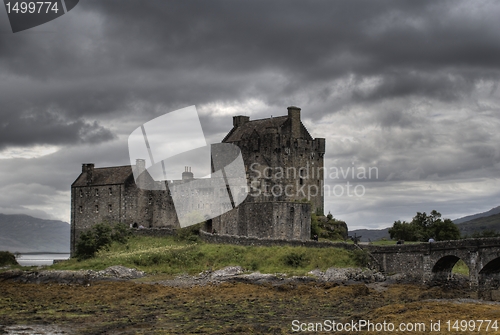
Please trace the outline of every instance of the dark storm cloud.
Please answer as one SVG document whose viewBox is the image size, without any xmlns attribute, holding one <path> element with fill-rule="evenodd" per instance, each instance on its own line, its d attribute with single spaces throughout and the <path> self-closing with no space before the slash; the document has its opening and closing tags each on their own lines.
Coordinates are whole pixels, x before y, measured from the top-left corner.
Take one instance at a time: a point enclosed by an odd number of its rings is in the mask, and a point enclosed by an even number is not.
<svg viewBox="0 0 500 335">
<path fill-rule="evenodd" d="M 378 184 L 440 179 L 490 177 L 497 175 L 500 164 L 500 153 L 498 148 L 500 56 L 500 6 L 497 2 L 447 1 L 246 1 L 109 1 L 86 0 L 66 15 L 37 28 L 15 34 L 0 33 L 0 148 L 49 144 L 63 146 L 59 152 L 39 158 L 2 160 L 1 188 L 10 192 L 21 184 L 38 196 L 46 212 L 51 192 L 66 192 L 80 171 L 82 162 L 93 162 L 100 166 L 128 164 L 127 137 L 133 129 L 157 116 L 186 106 L 197 105 L 205 134 L 211 143 L 220 141 L 232 126 L 232 114 L 247 114 L 253 119 L 285 114 L 288 105 L 303 106 L 303 118 L 314 137 L 327 137 L 327 164 L 346 167 L 355 164 L 379 167 L 379 179 L 366 181 L 372 185 L 372 198 L 360 207 L 344 201 L 345 212 L 361 210 L 374 216 L 393 202 L 401 206 L 426 193 L 419 187 L 411 188 L 396 202 L 394 195 L 397 186 L 384 188 Z M 36 208 L 36 197 L 26 195 L 25 204 Z M 329 199 L 330 208 L 337 210 L 337 199 Z M 0 22 L 0 31 L 10 31 L 5 22 Z M 23 194 L 16 194 L 16 203 L 23 203 Z"/>
<path fill-rule="evenodd" d="M 201 104 L 215 100 L 237 101 L 251 95 L 277 107 L 295 99 L 294 95 L 309 88 L 326 94 L 317 94 L 318 99 L 328 99 L 331 80 L 353 76 L 352 97 L 354 101 L 370 101 L 411 95 L 423 96 L 450 101 L 470 92 L 477 81 L 486 78 L 498 81 L 500 52 L 499 25 L 494 14 L 477 19 L 467 3 L 435 2 L 366 1 L 353 3 L 347 2 L 258 1 L 254 2 L 206 1 L 191 2 L 85 1 L 70 14 L 53 22 L 54 33 L 40 34 L 23 33 L 3 36 L 0 40 L 0 68 L 4 73 L 32 79 L 29 86 L 13 79 L 13 85 L 23 85 L 26 94 L 35 93 L 34 102 L 40 107 L 57 106 L 61 114 L 75 122 L 81 117 L 96 119 L 117 119 L 131 113 L 129 106 L 138 100 L 147 101 L 150 105 L 161 104 L 171 110 L 191 104 Z M 367 78 L 376 78 L 375 86 L 363 90 L 359 84 Z M 142 113 L 151 117 L 160 113 L 145 108 Z M 1 100 L 22 105 L 20 101 L 6 96 Z M 54 130 L 73 132 L 70 128 L 59 128 L 55 119 Z M 318 118 L 323 111 L 313 111 L 311 117 Z M 499 10 L 492 4 L 492 14 Z"/>
<path fill-rule="evenodd" d="M 13 114 L 4 114 L 0 124 L 0 149 L 10 146 L 26 146 L 37 144 L 67 145 L 81 142 L 84 143 L 98 143 L 112 139 L 115 136 L 108 130 L 101 126 L 96 122 L 86 122 L 80 119 L 72 121 L 66 120 L 57 114 L 45 111 L 41 111 L 34 109 L 31 113 Z"/>
</svg>

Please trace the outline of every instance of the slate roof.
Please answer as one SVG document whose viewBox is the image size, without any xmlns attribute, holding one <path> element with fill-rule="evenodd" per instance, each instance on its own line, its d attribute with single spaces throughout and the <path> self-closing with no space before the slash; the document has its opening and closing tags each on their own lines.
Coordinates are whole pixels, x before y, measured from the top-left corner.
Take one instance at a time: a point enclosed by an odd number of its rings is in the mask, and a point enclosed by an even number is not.
<svg viewBox="0 0 500 335">
<path fill-rule="evenodd" d="M 234 127 L 222 141 L 223 142 L 234 142 L 239 141 L 243 138 L 249 136 L 254 130 L 261 135 L 265 132 L 267 128 L 279 128 L 288 120 L 288 116 L 281 116 L 277 117 L 262 119 L 252 120 L 238 127 Z"/>
<path fill-rule="evenodd" d="M 93 172 L 92 185 L 102 185 L 119 184 L 123 184 L 132 174 L 133 176 L 132 166 L 126 165 L 127 166 L 110 167 L 98 168 L 94 168 Z M 72 185 L 72 187 L 76 187 L 87 186 L 87 172 L 82 172 L 75 182 Z"/>
</svg>

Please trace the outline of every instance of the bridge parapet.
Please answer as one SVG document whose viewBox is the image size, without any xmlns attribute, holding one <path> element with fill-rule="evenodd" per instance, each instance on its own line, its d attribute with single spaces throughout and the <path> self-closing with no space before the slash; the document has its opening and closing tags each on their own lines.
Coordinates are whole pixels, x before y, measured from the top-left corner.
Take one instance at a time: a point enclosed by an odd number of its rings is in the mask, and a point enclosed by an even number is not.
<svg viewBox="0 0 500 335">
<path fill-rule="evenodd" d="M 452 269 L 459 259 L 463 260 L 469 269 L 469 277 L 470 287 L 478 291 L 480 297 L 495 300 L 500 300 L 500 238 L 483 238 L 479 239 L 469 239 L 428 243 L 409 244 L 385 246 L 366 245 L 362 247 L 373 255 L 382 271 L 388 274 L 395 273 L 401 273 L 412 279 L 426 283 L 435 280 L 449 280 L 452 276 Z"/>
</svg>

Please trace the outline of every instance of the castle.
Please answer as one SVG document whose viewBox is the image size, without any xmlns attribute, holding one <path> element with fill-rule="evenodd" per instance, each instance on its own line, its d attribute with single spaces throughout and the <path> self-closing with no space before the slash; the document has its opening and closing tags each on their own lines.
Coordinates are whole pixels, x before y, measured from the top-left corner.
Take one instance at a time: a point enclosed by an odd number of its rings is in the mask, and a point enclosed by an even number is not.
<svg viewBox="0 0 500 335">
<path fill-rule="evenodd" d="M 205 221 L 205 231 L 233 235 L 266 238 L 301 240 L 306 240 L 310 238 L 311 213 L 323 214 L 324 199 L 323 194 L 323 158 L 325 151 L 325 139 L 312 137 L 301 122 L 301 109 L 297 107 L 288 107 L 288 115 L 256 120 L 252 120 L 247 116 L 234 116 L 232 129 L 221 142 L 234 144 L 240 148 L 246 173 L 248 195 L 244 201 L 235 208 L 227 208 L 226 213 Z M 73 254 L 80 233 L 101 222 L 121 222 L 131 225 L 149 228 L 168 227 L 179 228 L 179 222 L 170 190 L 178 186 L 195 180 L 193 172 L 187 166 L 182 174 L 182 179 L 173 181 L 154 181 L 146 170 L 144 160 L 138 159 L 135 165 L 99 168 L 95 168 L 93 164 L 83 164 L 81 173 L 71 186 L 71 250 Z M 200 189 L 196 196 L 186 196 L 182 206 L 195 212 L 199 206 L 204 206 L 204 201 L 218 196 L 224 189 Z M 162 183 L 162 187 L 144 189 L 137 187 L 134 172 L 149 183 Z"/>
</svg>

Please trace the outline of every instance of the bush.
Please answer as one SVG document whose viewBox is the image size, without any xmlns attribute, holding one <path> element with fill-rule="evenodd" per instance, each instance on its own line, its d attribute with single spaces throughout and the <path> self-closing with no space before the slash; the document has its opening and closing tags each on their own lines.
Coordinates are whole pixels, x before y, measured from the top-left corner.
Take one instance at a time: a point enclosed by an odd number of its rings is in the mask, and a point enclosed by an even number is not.
<svg viewBox="0 0 500 335">
<path fill-rule="evenodd" d="M 126 243 L 131 234 L 131 232 L 125 224 L 119 223 L 112 225 L 106 222 L 103 222 L 95 225 L 89 230 L 81 234 L 76 246 L 75 256 L 80 260 L 93 258 L 98 251 L 103 250 L 108 250 L 112 242 L 115 241 L 122 244 Z"/>
<path fill-rule="evenodd" d="M 311 214 L 311 239 L 316 235 L 321 238 L 332 240 L 345 240 L 347 237 L 347 226 L 345 222 L 337 219 L 336 220 L 330 212 L 326 217 L 324 216 L 318 216 L 315 214 Z"/>
<path fill-rule="evenodd" d="M 309 259 L 304 253 L 300 253 L 294 252 L 292 250 L 292 252 L 284 256 L 283 260 L 284 260 L 285 265 L 296 268 L 305 266 Z"/>
<path fill-rule="evenodd" d="M 113 233 L 112 231 L 111 238 L 112 240 L 122 244 L 125 244 L 132 235 L 132 232 L 126 224 L 122 223 L 116 223 L 113 228 Z"/>
<path fill-rule="evenodd" d="M 176 230 L 176 236 L 178 241 L 198 242 L 199 240 L 200 229 L 202 228 L 205 223 L 206 222 L 202 222 L 197 224 L 182 228 Z"/>
<path fill-rule="evenodd" d="M 0 266 L 15 265 L 19 265 L 16 260 L 16 259 L 15 255 L 7 251 L 0 251 Z"/>
<path fill-rule="evenodd" d="M 369 261 L 369 257 L 367 252 L 363 250 L 358 249 L 353 251 L 353 257 L 358 266 L 362 267 L 366 267 L 367 266 Z"/>
</svg>

